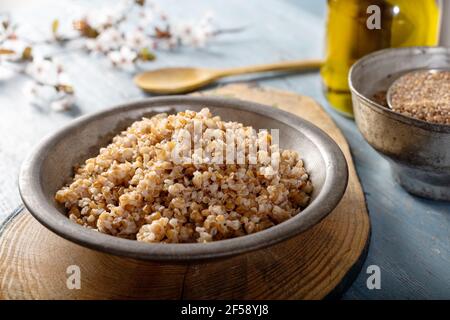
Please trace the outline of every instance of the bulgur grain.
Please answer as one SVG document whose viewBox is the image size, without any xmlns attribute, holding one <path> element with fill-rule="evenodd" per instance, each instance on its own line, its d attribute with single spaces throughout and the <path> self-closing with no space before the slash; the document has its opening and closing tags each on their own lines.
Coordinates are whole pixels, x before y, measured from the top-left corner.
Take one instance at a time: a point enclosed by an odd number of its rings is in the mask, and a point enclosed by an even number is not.
<svg viewBox="0 0 450 320">
<path fill-rule="evenodd" d="M 240 236 L 260 231 L 287 220 L 302 210 L 309 203 L 312 186 L 309 177 L 297 152 L 290 150 L 277 150 L 277 146 L 270 146 L 269 151 L 258 151 L 257 156 L 243 164 L 189 163 L 176 164 L 171 154 L 175 150 L 174 135 L 181 129 L 194 130 L 194 121 L 202 122 L 204 130 L 219 129 L 223 138 L 227 129 L 241 130 L 248 133 L 252 129 L 235 122 L 225 122 L 214 116 L 206 108 L 198 112 L 188 110 L 174 115 L 161 114 L 135 122 L 127 129 L 112 139 L 112 143 L 100 149 L 98 155 L 76 169 L 72 182 L 57 192 L 55 196 L 56 201 L 65 205 L 69 218 L 80 225 L 115 236 L 146 242 L 180 243 L 185 242 L 207 242 Z M 258 142 L 272 143 L 272 136 L 266 132 L 260 132 L 257 136 Z M 247 154 L 253 147 L 253 140 L 245 138 L 243 142 Z M 223 142 L 218 139 L 208 142 L 225 149 Z M 277 169 L 271 163 L 271 156 L 280 161 Z M 207 144 L 205 151 L 217 150 Z M 259 162 L 251 164 L 258 157 Z"/>
<path fill-rule="evenodd" d="M 432 123 L 436 123 L 450 125 L 450 71 L 440 70 L 433 70 L 431 71 L 426 70 L 422 71 L 417 71 L 408 73 L 399 78 L 393 85 L 390 90 L 390 104 L 393 110 L 402 114 Z"/>
</svg>

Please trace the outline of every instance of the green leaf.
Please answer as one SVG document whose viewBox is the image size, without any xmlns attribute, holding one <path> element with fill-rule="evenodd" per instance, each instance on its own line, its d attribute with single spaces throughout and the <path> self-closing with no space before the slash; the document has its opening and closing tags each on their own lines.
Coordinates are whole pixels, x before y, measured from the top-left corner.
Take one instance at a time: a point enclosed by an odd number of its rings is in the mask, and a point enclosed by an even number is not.
<svg viewBox="0 0 450 320">
<path fill-rule="evenodd" d="M 56 36 L 59 26 L 59 21 L 58 19 L 54 19 L 51 26 L 52 32 L 54 36 Z"/>
<path fill-rule="evenodd" d="M 138 55 L 139 59 L 143 61 L 151 61 L 156 59 L 156 57 L 154 53 L 152 52 L 147 48 L 143 48 L 139 51 Z"/>
<path fill-rule="evenodd" d="M 22 53 L 22 60 L 32 60 L 32 48 L 28 46 L 28 47 L 25 48 Z"/>
<path fill-rule="evenodd" d="M 58 84 L 60 85 L 55 86 L 56 90 L 62 92 L 69 94 L 73 94 L 74 92 L 74 90 L 72 86 L 63 84 Z"/>
</svg>

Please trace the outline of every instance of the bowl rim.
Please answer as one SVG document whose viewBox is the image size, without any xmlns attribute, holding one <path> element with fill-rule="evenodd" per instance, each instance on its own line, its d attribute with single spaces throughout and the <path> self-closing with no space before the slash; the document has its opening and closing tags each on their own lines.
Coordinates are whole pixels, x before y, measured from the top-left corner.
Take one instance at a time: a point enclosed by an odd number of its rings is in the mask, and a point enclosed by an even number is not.
<svg viewBox="0 0 450 320">
<path fill-rule="evenodd" d="M 414 52 L 422 54 L 429 53 L 447 53 L 450 57 L 450 48 L 442 47 L 418 46 L 411 46 L 413 47 L 389 48 L 383 49 L 370 53 L 359 59 L 351 66 L 348 75 L 348 83 L 351 92 L 360 99 L 367 103 L 369 107 L 376 111 L 403 123 L 415 126 L 426 130 L 444 133 L 450 133 L 450 125 L 436 123 L 432 123 L 402 114 L 385 107 L 365 96 L 356 89 L 354 85 L 353 77 L 357 69 L 362 67 L 363 64 L 367 64 L 373 59 L 392 54 L 399 53 L 404 54 Z M 425 68 L 413 68 L 408 71 L 429 70 Z M 436 69 L 436 67 L 432 67 L 429 69 Z"/>
<path fill-rule="evenodd" d="M 266 247 L 290 238 L 297 235 L 316 224 L 331 212 L 341 200 L 346 189 L 348 180 L 348 172 L 347 163 L 343 154 L 338 145 L 324 132 L 313 124 L 286 111 L 252 102 L 221 97 L 209 97 L 165 96 L 149 98 L 122 104 L 97 112 L 79 117 L 54 133 L 46 137 L 39 143 L 22 164 L 19 176 L 19 191 L 25 206 L 29 211 L 39 222 L 52 231 L 65 239 L 95 250 L 136 259 L 158 261 L 177 261 L 182 262 L 226 257 Z M 52 145 L 79 126 L 107 115 L 125 113 L 131 110 L 153 107 L 166 107 L 184 105 L 188 108 L 195 105 L 231 108 L 255 113 L 275 119 L 300 131 L 317 147 L 324 158 L 326 175 L 322 189 L 315 199 L 299 214 L 285 222 L 259 232 L 245 236 L 212 242 L 205 244 L 201 243 L 165 244 L 157 243 L 153 244 L 143 243 L 133 240 L 124 239 L 91 230 L 74 223 L 59 211 L 46 198 L 40 184 L 40 173 L 41 165 L 51 149 Z"/>
</svg>

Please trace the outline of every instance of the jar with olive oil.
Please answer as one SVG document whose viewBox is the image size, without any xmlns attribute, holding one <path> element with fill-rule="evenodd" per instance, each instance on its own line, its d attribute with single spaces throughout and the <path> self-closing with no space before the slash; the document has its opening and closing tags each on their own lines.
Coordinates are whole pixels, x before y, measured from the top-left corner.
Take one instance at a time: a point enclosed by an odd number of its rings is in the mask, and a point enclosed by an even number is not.
<svg viewBox="0 0 450 320">
<path fill-rule="evenodd" d="M 432 46 L 437 44 L 439 36 L 439 3 L 435 0 L 328 0 L 328 14 L 326 44 L 326 57 L 321 72 L 326 97 L 333 107 L 347 116 L 353 116 L 352 107 L 348 84 L 348 72 L 353 63 L 366 54 L 385 48 L 411 46 Z"/>
</svg>

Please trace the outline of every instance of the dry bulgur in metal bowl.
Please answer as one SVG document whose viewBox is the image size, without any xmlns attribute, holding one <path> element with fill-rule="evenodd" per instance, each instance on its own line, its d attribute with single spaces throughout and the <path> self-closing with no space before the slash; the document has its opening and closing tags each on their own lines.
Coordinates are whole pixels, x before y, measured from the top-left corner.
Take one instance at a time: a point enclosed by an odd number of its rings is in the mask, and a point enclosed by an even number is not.
<svg viewBox="0 0 450 320">
<path fill-rule="evenodd" d="M 114 138 L 108 146 L 100 149 L 97 156 L 88 159 L 76 169 L 72 182 L 55 193 L 56 201 L 64 205 L 71 220 L 85 227 L 119 237 L 145 242 L 182 243 L 207 242 L 242 236 L 269 228 L 294 216 L 309 204 L 312 185 L 299 154 L 293 150 L 280 150 L 268 131 L 255 132 L 252 128 L 237 122 L 225 122 L 220 117 L 212 115 L 208 108 L 196 112 L 187 110 L 173 115 L 161 114 L 135 122 Z M 201 132 L 200 147 L 206 151 L 193 161 L 174 159 L 180 152 L 192 152 L 197 155 L 195 147 L 189 144 L 175 152 L 177 137 L 182 129 L 194 136 Z M 228 156 L 226 141 L 229 132 L 242 134 L 241 148 L 245 161 L 225 163 L 224 158 Z M 218 156 L 217 150 L 223 150 L 225 156 L 218 161 L 204 155 Z M 214 139 L 206 139 L 202 137 L 212 132 L 216 133 Z M 251 149 L 255 146 L 266 146 L 267 148 Z M 201 129 L 196 134 L 196 124 Z"/>
<path fill-rule="evenodd" d="M 112 107 L 100 112 L 83 116 L 73 121 L 51 135 L 43 139 L 23 162 L 19 178 L 19 190 L 26 208 L 42 225 L 65 239 L 83 246 L 106 253 L 142 260 L 182 262 L 208 260 L 229 257 L 272 246 L 292 238 L 316 225 L 336 207 L 344 194 L 347 185 L 348 173 L 345 157 L 337 144 L 324 132 L 308 121 L 280 109 L 252 102 L 222 97 L 203 97 L 173 96 L 169 97 L 155 97 Z M 234 123 L 244 123 L 254 128 L 270 130 L 270 152 L 261 154 L 261 160 L 268 161 L 265 165 L 254 165 L 254 152 L 248 152 L 249 178 L 239 169 L 240 165 L 221 166 L 215 163 L 194 170 L 195 166 L 177 161 L 176 166 L 182 168 L 183 179 L 178 169 L 161 169 L 155 178 L 162 179 L 160 184 L 148 186 L 155 192 L 159 190 L 161 206 L 173 211 L 173 215 L 164 227 L 164 237 L 162 241 L 150 243 L 133 240 L 144 225 L 149 225 L 142 230 L 141 235 L 151 241 L 157 239 L 158 232 L 153 232 L 152 221 L 159 216 L 150 216 L 160 210 L 161 217 L 170 211 L 149 206 L 139 211 L 139 205 L 156 202 L 146 193 L 136 199 L 129 197 L 139 184 L 127 175 L 115 177 L 123 180 L 122 186 L 113 181 L 116 188 L 111 188 L 105 200 L 100 183 L 88 186 L 96 179 L 112 174 L 111 178 L 122 169 L 131 176 L 151 174 L 146 166 L 156 164 L 155 157 L 164 156 L 163 146 L 170 147 L 163 135 L 170 137 L 169 132 L 158 130 L 159 126 L 150 126 L 155 116 L 174 120 L 176 113 L 186 114 L 188 109 L 200 114 L 206 105 L 212 113 Z M 194 180 L 194 171 L 200 171 L 196 175 L 201 182 L 201 188 L 190 196 L 199 197 L 199 191 L 211 193 L 206 203 L 195 201 L 206 208 L 198 211 L 213 216 L 215 221 L 194 214 L 182 215 L 183 209 L 174 207 L 182 204 L 172 200 L 185 193 L 188 199 L 190 189 L 185 187 L 184 178 Z M 235 181 L 245 180 L 245 187 L 235 188 L 234 193 L 243 195 L 228 203 L 229 209 L 234 204 L 236 214 L 214 211 L 220 208 L 226 212 L 227 203 L 222 207 L 213 207 L 221 204 L 212 202 L 222 191 L 203 188 L 204 176 L 209 188 L 214 179 L 222 181 L 227 175 L 227 169 L 235 172 L 229 171 L 227 179 Z M 258 216 L 259 205 L 255 214 L 241 209 L 255 207 L 247 196 L 258 188 L 258 182 L 261 186 L 259 197 L 280 206 L 258 221 L 246 220 L 252 215 Z M 179 243 L 170 243 L 165 233 L 165 228 L 172 228 L 171 219 L 175 216 L 186 220 L 183 225 L 192 231 L 192 237 L 182 242 L 181 233 L 177 235 Z M 128 130 L 138 132 L 140 125 L 158 140 L 152 149 L 150 140 L 147 145 L 128 136 Z M 112 159 L 110 153 L 115 146 L 126 145 L 127 138 L 131 138 L 131 152 L 113 153 L 120 162 Z M 69 209 L 76 206 L 78 210 L 73 209 L 74 218 L 91 227 L 84 227 L 67 218 Z M 299 195 L 290 197 L 287 188 L 298 183 Z M 99 232 L 97 223 L 104 212 L 104 227 L 109 233 Z M 297 210 L 292 212 L 288 220 L 280 223 L 284 218 L 284 211 L 297 205 Z M 80 195 L 69 190 L 57 193 L 65 186 L 71 187 L 79 186 Z M 279 156 L 278 169 L 273 171 L 268 164 Z M 63 200 L 68 195 L 68 208 L 54 199 L 56 194 Z M 207 243 L 199 242 L 201 231 L 206 239 L 225 239 Z M 212 116 L 203 123 L 214 127 L 217 119 Z M 277 139 L 281 147 L 295 152 L 277 152 L 276 143 Z M 163 175 L 174 176 L 174 183 L 165 183 Z M 288 159 L 293 159 L 296 152 L 303 160 L 283 161 L 283 154 Z M 276 181 L 285 186 L 281 193 L 277 192 Z M 100 191 L 96 200 L 92 201 L 90 193 Z M 197 218 L 202 220 L 199 228 L 191 222 Z M 103 166 L 97 174 L 95 164 L 97 160 Z M 263 230 L 263 219 L 273 226 Z M 238 146 L 250 147 L 252 143 L 245 143 L 245 138 Z M 123 212 L 119 209 L 121 199 L 126 208 Z M 135 152 L 148 153 L 148 157 L 141 154 L 141 160 Z M 213 172 L 220 170 L 225 172 L 218 177 Z M 144 169 L 134 168 L 141 161 Z M 192 159 L 194 164 L 199 161 L 193 154 Z M 287 203 L 277 196 L 285 197 L 287 192 Z M 278 137 L 271 129 L 278 129 Z M 280 178 L 270 176 L 278 172 Z M 195 190 L 193 180 L 189 187 Z M 186 189 L 181 189 L 176 183 L 180 183 Z M 102 162 L 103 156 L 110 159 Z M 297 178 L 290 179 L 290 173 Z M 309 245 L 300 242 L 298 246 Z M 312 193 L 307 192 L 312 185 Z M 158 115 L 166 112 L 168 116 Z M 221 145 L 219 139 L 214 143 Z M 305 192 L 310 199 L 301 194 Z M 219 234 L 225 230 L 230 233 Z"/>
</svg>

